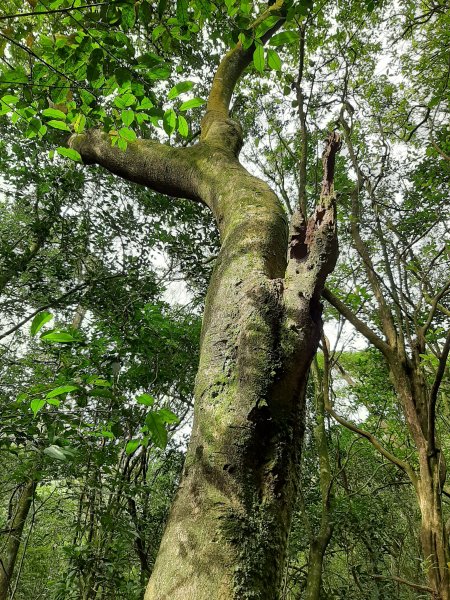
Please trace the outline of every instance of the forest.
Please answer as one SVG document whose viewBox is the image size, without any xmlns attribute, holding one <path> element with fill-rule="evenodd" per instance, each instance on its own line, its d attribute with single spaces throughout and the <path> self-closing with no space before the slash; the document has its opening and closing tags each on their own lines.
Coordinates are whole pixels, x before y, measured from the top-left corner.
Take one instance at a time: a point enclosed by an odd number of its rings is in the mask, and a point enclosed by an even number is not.
<svg viewBox="0 0 450 600">
<path fill-rule="evenodd" d="M 450 2 L 446 0 L 0 0 L 0 600 L 450 600 L 450 378 Z"/>
</svg>

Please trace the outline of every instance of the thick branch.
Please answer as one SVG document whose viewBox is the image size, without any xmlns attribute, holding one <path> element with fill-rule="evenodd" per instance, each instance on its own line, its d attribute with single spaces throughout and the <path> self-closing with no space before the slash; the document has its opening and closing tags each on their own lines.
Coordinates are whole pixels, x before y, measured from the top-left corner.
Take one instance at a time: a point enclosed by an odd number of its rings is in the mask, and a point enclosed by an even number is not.
<svg viewBox="0 0 450 600">
<path fill-rule="evenodd" d="M 439 389 L 444 375 L 450 350 L 450 330 L 447 335 L 443 349 L 440 357 L 437 371 L 430 395 L 428 417 L 429 442 L 432 447 L 434 451 L 435 441 L 436 413 L 436 406 Z"/>
<path fill-rule="evenodd" d="M 85 164 L 97 164 L 103 166 L 111 172 L 126 179 L 146 186 L 158 192 L 172 196 L 202 201 L 199 192 L 199 179 L 196 164 L 200 150 L 198 146 L 190 148 L 175 148 L 150 140 L 139 140 L 129 143 L 125 151 L 112 146 L 110 136 L 99 130 L 90 130 L 84 134 L 72 136 L 69 141 L 69 146 L 79 152 Z"/>
<path fill-rule="evenodd" d="M 229 107 L 234 89 L 238 81 L 245 69 L 252 61 L 253 53 L 256 45 L 252 44 L 246 51 L 239 40 L 234 48 L 229 51 L 224 57 L 220 63 L 215 75 L 208 100 L 207 108 L 205 119 L 209 121 L 209 117 L 227 119 L 229 115 Z M 250 29 L 255 30 L 259 24 L 268 18 L 275 15 L 279 15 L 285 0 L 276 0 L 253 24 Z M 261 42 L 265 43 L 281 26 L 284 20 L 281 16 L 280 20 L 265 34 L 261 37 Z"/>
</svg>

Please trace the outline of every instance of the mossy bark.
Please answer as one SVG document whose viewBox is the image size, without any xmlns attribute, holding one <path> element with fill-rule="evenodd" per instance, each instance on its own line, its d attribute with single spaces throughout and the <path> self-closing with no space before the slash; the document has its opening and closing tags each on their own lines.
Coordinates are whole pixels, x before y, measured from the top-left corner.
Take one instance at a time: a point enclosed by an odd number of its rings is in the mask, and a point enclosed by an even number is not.
<svg viewBox="0 0 450 600">
<path fill-rule="evenodd" d="M 325 277 L 334 266 L 337 255 L 334 196 L 326 170 L 326 192 L 308 223 L 298 212 L 289 233 L 285 213 L 276 195 L 265 183 L 249 173 L 237 160 L 242 141 L 240 127 L 228 118 L 219 118 L 216 112 L 204 119 L 200 143 L 184 151 L 164 146 L 159 153 L 157 144 L 132 143 L 124 154 L 111 147 L 106 136 L 95 131 L 71 140 L 88 162 L 96 162 L 131 180 L 205 203 L 213 213 L 221 235 L 221 248 L 207 294 L 201 341 L 200 363 L 196 382 L 194 424 L 180 486 L 170 514 L 154 569 L 145 596 L 145 600 L 274 600 L 278 598 L 289 530 L 297 489 L 299 456 L 303 433 L 304 398 L 309 367 L 319 341 L 322 326 L 320 297 Z M 339 145 L 333 137 L 334 154 Z"/>
</svg>

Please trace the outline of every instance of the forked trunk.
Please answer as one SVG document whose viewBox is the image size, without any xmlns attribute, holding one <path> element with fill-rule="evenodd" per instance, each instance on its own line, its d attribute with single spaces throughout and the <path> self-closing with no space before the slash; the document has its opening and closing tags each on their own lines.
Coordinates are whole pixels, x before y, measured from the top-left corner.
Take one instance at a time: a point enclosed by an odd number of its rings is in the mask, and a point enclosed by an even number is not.
<svg viewBox="0 0 450 600">
<path fill-rule="evenodd" d="M 215 76 L 199 143 L 189 148 L 173 148 L 150 141 L 130 142 L 125 153 L 113 148 L 107 135 L 94 131 L 73 138 L 71 142 L 86 162 L 102 164 L 117 174 L 163 192 L 205 203 L 215 216 L 222 243 L 208 291 L 202 329 L 200 363 L 196 381 L 194 425 L 181 482 L 168 522 L 144 600 L 277 600 L 298 480 L 298 465 L 303 432 L 304 397 L 309 366 L 317 347 L 322 327 L 320 297 L 326 277 L 334 267 L 337 256 L 336 226 L 333 184 L 334 160 L 341 143 L 337 133 L 330 134 L 324 158 L 324 178 L 319 205 L 307 223 L 299 210 L 293 221 L 289 238 L 285 210 L 267 184 L 249 174 L 236 159 L 242 145 L 241 128 L 227 117 L 229 101 L 235 82 L 252 58 L 239 44 L 225 56 Z M 278 10 L 281 0 L 269 6 Z"/>
</svg>

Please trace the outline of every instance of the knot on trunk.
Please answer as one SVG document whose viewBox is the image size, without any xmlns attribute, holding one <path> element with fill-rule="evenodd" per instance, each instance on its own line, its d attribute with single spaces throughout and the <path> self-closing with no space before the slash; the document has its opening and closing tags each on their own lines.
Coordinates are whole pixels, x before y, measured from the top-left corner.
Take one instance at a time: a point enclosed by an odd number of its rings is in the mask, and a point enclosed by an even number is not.
<svg viewBox="0 0 450 600">
<path fill-rule="evenodd" d="M 241 125 L 237 122 L 229 118 L 218 117 L 213 111 L 208 111 L 202 121 L 201 128 L 201 139 L 210 146 L 232 153 L 237 158 L 243 145 L 243 133 Z"/>
<path fill-rule="evenodd" d="M 107 135 L 104 131 L 97 129 L 91 129 L 81 134 L 73 134 L 68 141 L 68 147 L 77 151 L 81 156 L 83 163 L 87 165 L 97 164 L 98 149 L 104 145 L 106 139 L 110 145 L 111 143 Z"/>
</svg>

